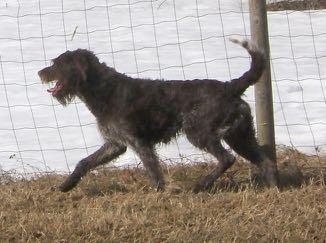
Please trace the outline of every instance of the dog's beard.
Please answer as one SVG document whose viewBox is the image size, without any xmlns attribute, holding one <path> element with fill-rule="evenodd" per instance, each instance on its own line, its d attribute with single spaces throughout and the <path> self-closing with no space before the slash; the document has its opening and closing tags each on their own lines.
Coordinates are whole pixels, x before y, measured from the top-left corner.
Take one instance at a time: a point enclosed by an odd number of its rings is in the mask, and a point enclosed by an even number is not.
<svg viewBox="0 0 326 243">
<path fill-rule="evenodd" d="M 74 82 L 63 81 L 60 79 L 55 83 L 54 87 L 47 90 L 54 98 L 58 100 L 58 102 L 64 106 L 66 106 L 71 103 L 74 99 L 76 95 L 76 83 Z"/>
<path fill-rule="evenodd" d="M 61 90 L 61 91 L 55 94 L 53 94 L 53 97 L 56 98 L 58 102 L 64 106 L 66 106 L 71 103 L 74 99 L 76 95 L 75 94 L 68 90 Z"/>
<path fill-rule="evenodd" d="M 56 82 L 53 88 L 49 88 L 47 91 L 56 99 L 58 100 L 58 102 L 64 106 L 65 106 L 72 102 L 75 96 L 76 96 L 75 91 L 75 87 L 70 87 L 71 83 L 70 85 L 66 82 L 60 80 Z"/>
</svg>

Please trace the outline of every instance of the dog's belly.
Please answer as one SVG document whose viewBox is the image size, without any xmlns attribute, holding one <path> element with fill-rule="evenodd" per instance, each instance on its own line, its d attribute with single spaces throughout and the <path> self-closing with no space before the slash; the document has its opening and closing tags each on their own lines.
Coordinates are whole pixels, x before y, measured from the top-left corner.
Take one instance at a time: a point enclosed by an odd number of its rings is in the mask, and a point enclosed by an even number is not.
<svg viewBox="0 0 326 243">
<path fill-rule="evenodd" d="M 98 127 L 101 134 L 103 138 L 107 141 L 115 141 L 127 145 L 131 145 L 135 141 L 141 141 L 153 145 L 161 142 L 164 143 L 168 143 L 171 139 L 177 135 L 181 128 L 182 124 L 181 117 L 171 116 L 164 114 L 157 113 L 150 117 L 139 116 L 135 119 L 130 120 L 128 119 L 120 119 L 119 122 L 98 123 Z"/>
<path fill-rule="evenodd" d="M 174 137 L 175 137 L 181 128 L 182 124 L 181 118 L 176 115 L 172 114 L 168 114 L 157 112 L 150 117 L 137 119 L 133 127 L 133 133 L 136 137 L 141 139 L 148 143 L 155 144 L 160 142 L 167 143 Z"/>
</svg>

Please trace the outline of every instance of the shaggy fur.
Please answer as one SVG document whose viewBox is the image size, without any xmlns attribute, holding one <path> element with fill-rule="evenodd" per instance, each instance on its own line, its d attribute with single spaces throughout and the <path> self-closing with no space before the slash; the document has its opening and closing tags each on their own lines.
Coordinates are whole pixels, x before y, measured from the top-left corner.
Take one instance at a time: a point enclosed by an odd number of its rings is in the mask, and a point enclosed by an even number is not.
<svg viewBox="0 0 326 243">
<path fill-rule="evenodd" d="M 165 183 L 159 161 L 155 151 L 155 144 L 160 143 L 167 143 L 181 132 L 185 133 L 189 141 L 195 146 L 215 156 L 219 162 L 214 170 L 196 184 L 194 188 L 195 192 L 209 188 L 219 176 L 235 162 L 235 157 L 220 144 L 222 139 L 237 153 L 261 168 L 264 177 L 269 185 L 277 185 L 277 172 L 276 163 L 268 158 L 257 144 L 249 105 L 241 97 L 244 91 L 251 85 L 258 81 L 265 67 L 265 55 L 249 41 L 231 40 L 245 48 L 251 56 L 252 60 L 250 69 L 239 78 L 226 82 L 208 79 L 185 81 L 176 80 L 168 81 L 131 78 L 100 62 L 96 56 L 90 51 L 81 49 L 66 52 L 54 59 L 52 65 L 38 72 L 43 83 L 57 81 L 54 88 L 47 90 L 63 105 L 67 105 L 77 96 L 84 102 L 96 118 L 99 129 L 106 143 L 96 152 L 80 161 L 73 172 L 59 188 L 64 192 L 71 190 L 89 170 L 115 159 L 126 151 L 128 145 L 138 154 L 149 174 L 154 186 L 158 189 L 164 189 Z"/>
</svg>

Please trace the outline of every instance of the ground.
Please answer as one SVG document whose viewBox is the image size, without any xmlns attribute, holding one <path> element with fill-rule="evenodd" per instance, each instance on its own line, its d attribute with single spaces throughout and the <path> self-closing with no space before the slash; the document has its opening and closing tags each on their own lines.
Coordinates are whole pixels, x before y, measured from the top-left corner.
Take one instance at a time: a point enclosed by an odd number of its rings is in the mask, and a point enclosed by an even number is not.
<svg viewBox="0 0 326 243">
<path fill-rule="evenodd" d="M 283 1 L 276 1 L 278 2 L 268 4 L 267 7 L 269 11 L 273 11 L 290 10 L 300 11 L 305 10 L 312 9 L 316 10 L 317 9 L 325 9 L 326 7 L 326 1 L 324 0 L 297 0 L 288 1 L 290 0 L 287 0 Z"/>
<path fill-rule="evenodd" d="M 55 186 L 64 180 L 62 175 L 39 176 L 31 181 L 14 180 L 11 176 L 3 174 L 1 178 L 0 193 L 0 242 L 148 242 L 303 242 L 323 242 L 326 238 L 326 189 L 325 185 L 326 167 L 326 158 L 306 156 L 292 149 L 279 149 L 278 157 L 282 186 L 279 190 L 274 188 L 269 189 L 259 186 L 260 180 L 255 168 L 241 161 L 215 184 L 211 191 L 195 194 L 189 190 L 196 178 L 208 171 L 213 163 L 202 163 L 190 165 L 169 165 L 165 167 L 165 173 L 170 185 L 165 192 L 157 192 L 149 187 L 146 173 L 141 168 L 111 169 L 102 169 L 86 177 L 74 191 L 65 194 L 57 191 Z"/>
</svg>

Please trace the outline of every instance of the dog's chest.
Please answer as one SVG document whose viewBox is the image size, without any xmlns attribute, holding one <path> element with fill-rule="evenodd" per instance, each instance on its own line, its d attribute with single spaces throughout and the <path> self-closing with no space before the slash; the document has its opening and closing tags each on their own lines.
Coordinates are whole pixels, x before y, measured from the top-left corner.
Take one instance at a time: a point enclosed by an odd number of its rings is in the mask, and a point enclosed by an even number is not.
<svg viewBox="0 0 326 243">
<path fill-rule="evenodd" d="M 114 124 L 107 123 L 105 124 L 98 123 L 98 127 L 99 131 L 104 139 L 107 141 L 114 141 L 118 142 L 122 144 L 127 144 L 127 137 L 124 131 L 121 127 L 118 127 Z"/>
</svg>

